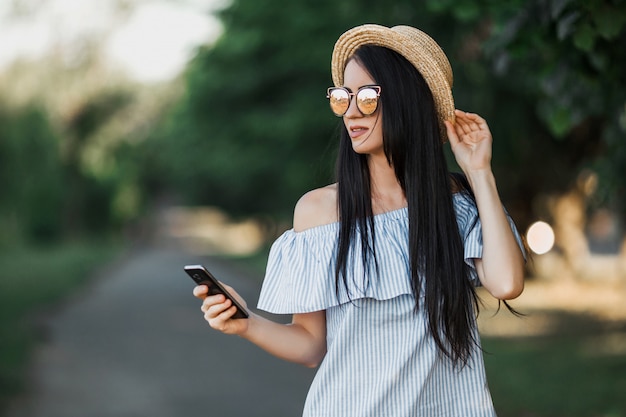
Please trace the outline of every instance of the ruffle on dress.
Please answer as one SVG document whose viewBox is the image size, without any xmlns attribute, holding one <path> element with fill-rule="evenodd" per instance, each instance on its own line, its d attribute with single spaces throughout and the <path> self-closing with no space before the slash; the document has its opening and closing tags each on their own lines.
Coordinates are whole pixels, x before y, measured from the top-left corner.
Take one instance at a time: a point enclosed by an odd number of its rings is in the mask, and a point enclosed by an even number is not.
<svg viewBox="0 0 626 417">
<path fill-rule="evenodd" d="M 374 216 L 376 258 L 378 262 L 378 274 L 372 256 L 366 272 L 361 259 L 361 244 L 357 234 L 347 268 L 347 288 L 342 284 L 336 290 L 335 269 L 339 223 L 328 224 L 297 232 L 291 229 L 283 233 L 271 246 L 265 277 L 259 298 L 258 308 L 275 314 L 287 314 L 304 313 L 323 310 L 362 298 L 373 298 L 379 300 L 387 300 L 406 294 L 412 294 L 408 241 L 408 208 L 403 208 Z M 474 265 L 474 258 L 482 258 L 482 230 L 475 203 L 466 195 L 458 193 L 453 196 L 460 234 L 464 242 L 464 258 L 471 271 L 471 279 L 475 286 L 480 284 Z M 510 223 L 521 248 L 521 240 L 512 221 L 509 216 Z"/>
</svg>

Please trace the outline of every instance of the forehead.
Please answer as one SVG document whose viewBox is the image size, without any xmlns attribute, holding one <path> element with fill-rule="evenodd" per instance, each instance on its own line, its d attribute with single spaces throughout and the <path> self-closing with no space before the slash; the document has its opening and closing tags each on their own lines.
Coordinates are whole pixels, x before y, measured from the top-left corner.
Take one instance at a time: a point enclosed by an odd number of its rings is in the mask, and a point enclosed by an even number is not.
<svg viewBox="0 0 626 417">
<path fill-rule="evenodd" d="M 344 71 L 344 86 L 349 88 L 355 90 L 362 86 L 367 85 L 375 84 L 375 81 L 371 75 L 365 69 L 360 62 L 355 59 L 350 59 L 348 62 Z"/>
</svg>

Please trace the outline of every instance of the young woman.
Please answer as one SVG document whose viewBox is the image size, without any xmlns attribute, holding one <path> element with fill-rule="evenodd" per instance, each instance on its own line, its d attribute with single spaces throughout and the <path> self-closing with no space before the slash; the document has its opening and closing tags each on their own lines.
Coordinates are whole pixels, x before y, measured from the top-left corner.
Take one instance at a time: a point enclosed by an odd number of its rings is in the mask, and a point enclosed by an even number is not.
<svg viewBox="0 0 626 417">
<path fill-rule="evenodd" d="M 475 285 L 481 285 L 498 300 L 517 298 L 523 290 L 524 251 L 514 225 L 502 207 L 490 165 L 492 136 L 485 121 L 479 116 L 454 109 L 451 91 L 452 72 L 445 54 L 431 38 L 413 27 L 364 25 L 345 32 L 336 43 L 332 60 L 333 87 L 327 91 L 332 111 L 343 120 L 337 165 L 337 183 L 306 193 L 295 206 L 293 227 L 276 240 L 270 254 L 258 308 L 279 314 L 293 314 L 292 324 L 277 324 L 252 313 L 249 319 L 232 319 L 235 307 L 221 295 L 207 296 L 206 286 L 195 287 L 194 295 L 204 300 L 201 308 L 210 326 L 225 333 L 240 335 L 280 358 L 319 368 L 306 400 L 304 416 L 495 416 L 486 381 L 475 319 L 477 312 Z M 442 147 L 447 138 L 464 175 L 452 176 L 447 169 Z"/>
</svg>

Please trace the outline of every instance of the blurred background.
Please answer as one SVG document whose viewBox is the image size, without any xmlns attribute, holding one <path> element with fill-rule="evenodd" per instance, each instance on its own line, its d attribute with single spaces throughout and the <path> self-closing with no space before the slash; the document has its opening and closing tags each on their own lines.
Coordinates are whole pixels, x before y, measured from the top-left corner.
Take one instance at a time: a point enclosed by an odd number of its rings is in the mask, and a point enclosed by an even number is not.
<svg viewBox="0 0 626 417">
<path fill-rule="evenodd" d="M 27 403 L 34 357 L 42 344 L 41 317 L 98 279 L 105 285 L 109 271 L 155 247 L 166 248 L 209 262 L 222 262 L 250 280 L 250 295 L 259 288 L 269 244 L 290 225 L 294 203 L 307 190 L 332 182 L 338 121 L 328 109 L 324 89 L 331 84 L 329 61 L 335 39 L 348 28 L 362 23 L 407 24 L 421 28 L 436 39 L 450 58 L 455 78 L 453 90 L 457 107 L 486 117 L 494 136 L 493 167 L 502 199 L 532 251 L 526 292 L 511 304 L 527 316 L 520 319 L 497 309 L 488 299 L 480 319 L 487 356 L 486 365 L 495 404 L 501 416 L 626 416 L 626 19 L 626 3 L 622 0 L 516 0 L 504 2 L 485 0 L 290 0 L 0 0 L 0 414 L 17 398 Z"/>
</svg>

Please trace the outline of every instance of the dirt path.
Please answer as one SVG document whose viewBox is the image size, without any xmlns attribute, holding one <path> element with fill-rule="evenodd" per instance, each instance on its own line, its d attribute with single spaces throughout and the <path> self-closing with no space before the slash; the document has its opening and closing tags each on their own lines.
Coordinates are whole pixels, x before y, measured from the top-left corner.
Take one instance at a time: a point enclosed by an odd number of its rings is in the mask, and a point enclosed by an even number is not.
<svg viewBox="0 0 626 417">
<path fill-rule="evenodd" d="M 110 269 L 61 309 L 47 318 L 43 326 L 50 338 L 37 351 L 31 369 L 31 384 L 26 395 L 16 401 L 9 410 L 8 417 L 115 417 L 148 416 L 152 417 L 195 416 L 292 416 L 300 414 L 313 371 L 302 367 L 275 359 L 254 346 L 234 336 L 225 336 L 210 330 L 202 319 L 198 301 L 191 296 L 192 282 L 182 273 L 182 266 L 189 263 L 203 263 L 217 275 L 238 289 L 251 305 L 255 305 L 259 289 L 253 283 L 258 282 L 214 259 L 194 257 L 165 247 L 142 250 Z"/>
</svg>

